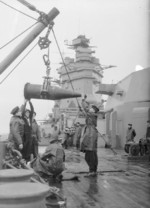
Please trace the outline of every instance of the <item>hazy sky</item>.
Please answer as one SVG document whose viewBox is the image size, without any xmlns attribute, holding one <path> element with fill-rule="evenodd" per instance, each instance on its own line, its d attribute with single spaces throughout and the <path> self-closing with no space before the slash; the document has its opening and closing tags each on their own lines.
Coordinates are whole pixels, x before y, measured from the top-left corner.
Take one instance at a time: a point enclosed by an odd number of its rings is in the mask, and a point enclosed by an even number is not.
<svg viewBox="0 0 150 208">
<path fill-rule="evenodd" d="M 86 35 L 87 38 L 90 38 L 91 45 L 96 46 L 95 51 L 95 55 L 100 61 L 101 65 L 116 65 L 117 68 L 108 69 L 104 73 L 103 83 L 115 83 L 135 70 L 136 65 L 140 65 L 143 67 L 149 67 L 149 35 L 148 21 L 149 13 L 149 0 L 28 0 L 31 4 L 35 5 L 37 9 L 48 13 L 54 6 L 61 12 L 54 21 L 55 22 L 54 29 L 60 48 L 64 56 L 69 56 L 74 57 L 74 51 L 68 50 L 64 43 L 64 39 L 70 41 L 80 35 Z M 24 101 L 23 93 L 24 85 L 28 82 L 34 84 L 42 84 L 43 80 L 42 78 L 45 74 L 46 70 L 42 57 L 46 50 L 40 50 L 38 45 L 30 54 L 0 86 L 0 133 L 7 132 L 9 128 L 10 112 L 13 107 L 17 105 L 21 105 Z M 0 2 L 0 23 L 1 27 L 0 40 L 0 47 L 30 26 L 36 22 L 34 20 L 17 12 L 6 6 Z M 49 37 L 52 42 L 50 47 L 51 75 L 54 77 L 58 77 L 56 70 L 59 66 L 61 60 L 52 32 Z M 32 100 L 37 114 L 37 119 L 44 119 L 53 106 L 53 101 Z M 38 14 L 30 10 L 21 4 L 16 0 L 4 0 L 2 1 L 36 18 L 38 17 Z M 7 69 L 0 77 L 0 83 L 20 60 L 33 46 L 38 40 L 37 38 L 12 65 L 10 65 Z M 16 41 L 3 49 L 0 50 L 0 61 L 2 61 L 21 39 L 17 39 Z M 39 36 L 43 36 L 47 33 L 45 29 Z"/>
</svg>

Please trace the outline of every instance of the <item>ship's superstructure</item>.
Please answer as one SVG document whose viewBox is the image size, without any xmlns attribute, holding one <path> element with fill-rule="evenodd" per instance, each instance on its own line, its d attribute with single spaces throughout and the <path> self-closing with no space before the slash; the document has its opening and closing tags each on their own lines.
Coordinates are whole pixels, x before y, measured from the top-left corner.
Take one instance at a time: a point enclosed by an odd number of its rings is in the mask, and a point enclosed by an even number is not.
<svg viewBox="0 0 150 208">
<path fill-rule="evenodd" d="M 99 90 L 96 93 L 101 94 L 109 95 L 105 108 L 106 128 L 106 134 L 110 136 L 112 147 L 123 148 L 126 142 L 126 134 L 128 123 L 132 123 L 134 128 L 136 132 L 136 136 L 135 141 L 137 142 L 146 135 L 147 120 L 150 120 L 150 78 L 149 80 L 150 74 L 150 68 L 145 68 L 145 69 L 138 71 L 133 72 L 122 80 L 115 84 L 100 84 Z"/>
</svg>

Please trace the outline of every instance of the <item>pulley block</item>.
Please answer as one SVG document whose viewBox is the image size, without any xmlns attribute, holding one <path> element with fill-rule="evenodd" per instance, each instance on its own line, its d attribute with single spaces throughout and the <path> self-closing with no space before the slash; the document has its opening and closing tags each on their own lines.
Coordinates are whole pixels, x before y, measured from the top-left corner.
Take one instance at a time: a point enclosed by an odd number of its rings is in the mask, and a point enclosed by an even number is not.
<svg viewBox="0 0 150 208">
<path fill-rule="evenodd" d="M 38 43 L 38 44 L 40 48 L 40 49 L 44 49 L 48 48 L 51 42 L 47 37 L 40 37 Z"/>
</svg>

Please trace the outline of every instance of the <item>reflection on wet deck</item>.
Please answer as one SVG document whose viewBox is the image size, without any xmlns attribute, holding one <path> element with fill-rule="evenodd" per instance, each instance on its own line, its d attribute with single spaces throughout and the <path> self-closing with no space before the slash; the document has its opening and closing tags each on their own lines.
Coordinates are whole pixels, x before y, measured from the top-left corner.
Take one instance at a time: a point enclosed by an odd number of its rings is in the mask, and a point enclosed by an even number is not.
<svg viewBox="0 0 150 208">
<path fill-rule="evenodd" d="M 127 161 L 127 157 L 122 157 L 123 151 L 118 151 L 117 155 L 113 154 L 110 149 L 98 149 L 99 161 L 99 167 L 98 169 L 99 173 L 97 177 L 89 178 L 85 177 L 86 173 L 88 169 L 87 165 L 84 160 L 84 153 L 77 153 L 73 151 L 69 150 L 66 151 L 66 172 L 69 172 L 79 176 L 79 181 L 64 181 L 60 184 L 55 184 L 51 182 L 50 186 L 51 185 L 60 188 L 62 194 L 67 197 L 67 208 L 89 208 L 93 207 L 98 208 L 150 208 L 150 162 Z"/>
</svg>

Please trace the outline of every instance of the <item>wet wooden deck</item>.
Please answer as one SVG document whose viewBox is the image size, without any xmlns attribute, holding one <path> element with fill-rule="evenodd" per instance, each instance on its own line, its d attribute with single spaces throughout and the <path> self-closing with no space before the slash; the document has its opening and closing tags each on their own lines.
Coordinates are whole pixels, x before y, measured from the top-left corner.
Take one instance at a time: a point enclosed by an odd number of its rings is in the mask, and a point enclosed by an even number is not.
<svg viewBox="0 0 150 208">
<path fill-rule="evenodd" d="M 84 172 L 88 171 L 88 168 L 84 160 L 84 154 L 81 153 L 80 156 L 75 154 L 71 151 L 66 152 L 67 158 L 66 166 L 67 168 L 66 172 L 70 172 L 75 174 L 79 176 L 79 181 L 64 181 L 60 184 L 51 184 L 55 185 L 61 189 L 61 193 L 67 197 L 67 207 L 70 208 L 127 208 L 150 208 L 150 162 L 128 161 L 127 157 L 125 156 L 123 151 L 118 151 L 118 155 L 114 155 L 110 149 L 98 149 L 99 161 L 99 167 L 98 169 L 100 172 L 97 177 L 89 178 L 85 177 L 86 174 Z"/>
</svg>

